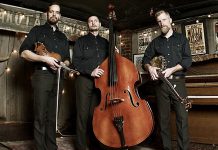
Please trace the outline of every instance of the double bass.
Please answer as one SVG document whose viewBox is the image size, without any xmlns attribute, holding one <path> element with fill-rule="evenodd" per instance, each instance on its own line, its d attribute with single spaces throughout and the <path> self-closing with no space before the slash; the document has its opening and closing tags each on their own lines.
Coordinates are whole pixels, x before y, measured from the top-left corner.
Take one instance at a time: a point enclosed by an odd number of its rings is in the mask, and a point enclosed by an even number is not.
<svg viewBox="0 0 218 150">
<path fill-rule="evenodd" d="M 99 105 L 95 108 L 93 116 L 93 130 L 96 137 L 100 142 L 106 146 L 114 148 L 120 148 L 124 149 L 138 144 L 145 140 L 152 132 L 154 124 L 152 112 L 149 105 L 147 101 L 141 99 L 138 94 L 136 88 L 136 84 L 140 79 L 138 71 L 135 66 L 132 62 L 115 51 L 115 45 L 113 31 L 113 21 L 115 14 L 113 5 L 109 5 L 109 46 L 109 56 L 103 62 L 100 66 L 104 71 L 104 74 L 99 78 L 95 78 L 95 86 L 100 90 L 101 94 L 101 100 Z"/>
</svg>

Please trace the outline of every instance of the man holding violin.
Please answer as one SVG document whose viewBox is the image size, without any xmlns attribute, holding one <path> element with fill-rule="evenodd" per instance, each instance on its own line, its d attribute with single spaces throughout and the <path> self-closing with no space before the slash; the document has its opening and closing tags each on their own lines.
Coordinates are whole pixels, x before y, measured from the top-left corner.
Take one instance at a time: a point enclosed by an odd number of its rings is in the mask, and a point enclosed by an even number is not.
<svg viewBox="0 0 218 150">
<path fill-rule="evenodd" d="M 151 59 L 156 56 L 161 56 L 165 58 L 166 62 L 166 69 L 161 72 L 165 78 L 169 79 L 169 81 L 174 87 L 181 97 L 187 97 L 187 93 L 185 85 L 185 74 L 187 70 L 191 65 L 192 61 L 190 48 L 188 40 L 185 36 L 179 33 L 174 32 L 172 26 L 172 19 L 167 11 L 163 10 L 160 10 L 155 13 L 155 17 L 161 31 L 161 35 L 156 38 L 150 43 L 145 52 L 142 63 L 149 73 L 152 80 L 156 80 L 161 79 L 161 75 L 157 72 L 160 68 L 155 67 L 150 64 Z M 169 87 L 163 80 L 159 80 L 158 84 L 155 87 L 155 91 L 156 95 L 159 119 L 160 128 L 160 132 L 162 137 L 163 149 L 166 150 L 172 150 L 170 127 L 170 121 L 171 105 L 172 105 L 176 114 L 176 122 L 178 137 L 177 143 L 179 150 L 189 150 L 188 123 L 188 113 L 185 108 L 185 107 L 177 98 L 173 93 Z"/>
<path fill-rule="evenodd" d="M 68 41 L 66 36 L 58 29 L 57 24 L 61 17 L 60 10 L 60 5 L 54 2 L 49 5 L 47 12 L 47 22 L 43 25 L 33 27 L 29 33 L 27 37 L 22 44 L 20 48 L 20 53 L 23 58 L 29 61 L 34 62 L 35 71 L 32 77 L 32 85 L 34 92 L 34 134 L 35 146 L 37 150 L 57 150 L 56 137 L 56 121 L 57 85 L 57 70 L 62 66 L 57 62 L 62 61 L 67 67 L 70 63 L 70 58 Z M 37 42 L 43 43 L 48 51 L 48 53 L 36 53 L 35 48 Z M 57 53 L 54 56 L 60 56 L 61 60 L 57 60 L 57 58 L 49 54 L 51 53 Z"/>
</svg>

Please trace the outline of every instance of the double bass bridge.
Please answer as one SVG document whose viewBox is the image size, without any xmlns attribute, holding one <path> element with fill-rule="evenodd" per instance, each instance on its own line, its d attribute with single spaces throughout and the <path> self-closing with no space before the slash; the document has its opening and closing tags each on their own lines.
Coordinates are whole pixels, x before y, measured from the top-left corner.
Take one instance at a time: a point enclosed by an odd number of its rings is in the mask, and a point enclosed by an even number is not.
<svg viewBox="0 0 218 150">
<path fill-rule="evenodd" d="M 109 105 L 116 105 L 121 103 L 124 102 L 124 99 L 116 98 L 111 99 L 109 101 Z"/>
</svg>

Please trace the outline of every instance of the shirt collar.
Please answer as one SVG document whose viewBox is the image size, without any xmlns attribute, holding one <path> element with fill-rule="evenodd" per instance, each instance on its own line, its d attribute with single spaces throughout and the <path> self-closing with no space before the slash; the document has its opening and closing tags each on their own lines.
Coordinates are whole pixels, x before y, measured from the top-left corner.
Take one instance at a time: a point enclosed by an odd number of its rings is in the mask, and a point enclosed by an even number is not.
<svg viewBox="0 0 218 150">
<path fill-rule="evenodd" d="M 96 36 L 89 32 L 88 35 L 88 36 L 93 37 L 94 37 L 98 38 L 99 36 L 99 34 Z"/>
<path fill-rule="evenodd" d="M 52 29 L 53 32 L 53 29 L 49 23 L 47 21 L 45 24 L 46 27 Z M 54 26 L 56 26 L 56 30 L 54 31 L 59 31 L 59 29 L 57 25 Z"/>
<path fill-rule="evenodd" d="M 173 31 L 173 34 L 168 38 L 175 37 L 179 34 L 177 32 Z M 165 37 L 164 36 L 163 34 L 160 35 L 162 38 L 167 38 Z"/>
</svg>

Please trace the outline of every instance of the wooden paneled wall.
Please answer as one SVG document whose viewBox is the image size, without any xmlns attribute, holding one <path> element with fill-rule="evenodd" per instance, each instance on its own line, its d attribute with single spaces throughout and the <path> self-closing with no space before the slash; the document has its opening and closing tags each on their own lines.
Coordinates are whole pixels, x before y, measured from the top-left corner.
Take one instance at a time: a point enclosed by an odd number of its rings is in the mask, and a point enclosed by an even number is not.
<svg viewBox="0 0 218 150">
<path fill-rule="evenodd" d="M 33 104 L 31 82 L 31 75 L 33 70 L 31 62 L 28 62 L 21 58 L 18 53 L 12 53 L 8 61 L 4 61 L 0 62 L 0 73 L 3 73 L 0 77 L 0 121 L 4 121 L 11 122 L 9 121 L 22 122 L 32 122 L 33 118 Z M 75 106 L 74 101 L 75 103 L 74 96 L 73 79 L 65 79 L 64 93 L 60 105 L 59 120 L 60 124 L 64 124 L 66 120 L 67 120 L 73 116 L 71 115 L 75 115 Z M 21 44 L 24 39 L 24 34 L 10 31 L 0 30 L 0 58 L 8 57 L 13 50 L 17 50 L 18 51 Z M 7 65 L 11 70 L 8 72 L 4 72 Z"/>
<path fill-rule="evenodd" d="M 19 34 L 19 33 L 2 30 L 0 30 L 0 57 L 2 58 L 10 56 L 8 60 L 0 63 L 0 70 L 1 74 L 0 79 L 0 88 L 1 86 L 0 95 L 0 116 L 2 120 L 9 121 L 28 121 L 32 119 L 32 113 L 33 111 L 32 104 L 30 96 L 31 92 L 30 79 L 30 65 L 27 64 L 20 58 L 18 53 L 12 53 L 13 50 L 19 50 L 20 45 L 24 38 L 23 34 Z M 7 67 L 11 69 L 10 70 L 9 72 L 4 71 Z"/>
</svg>

